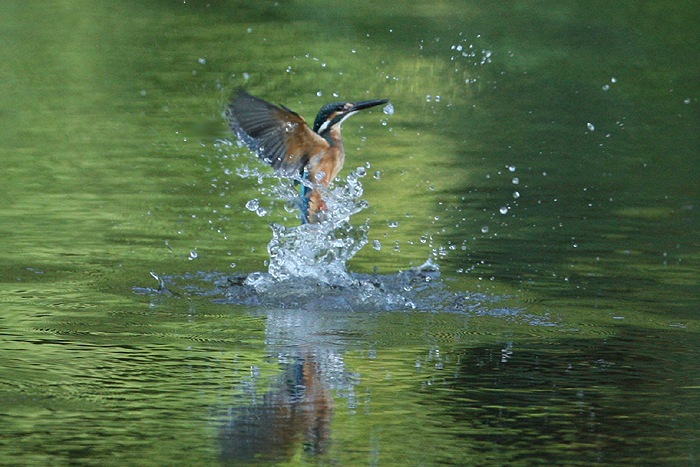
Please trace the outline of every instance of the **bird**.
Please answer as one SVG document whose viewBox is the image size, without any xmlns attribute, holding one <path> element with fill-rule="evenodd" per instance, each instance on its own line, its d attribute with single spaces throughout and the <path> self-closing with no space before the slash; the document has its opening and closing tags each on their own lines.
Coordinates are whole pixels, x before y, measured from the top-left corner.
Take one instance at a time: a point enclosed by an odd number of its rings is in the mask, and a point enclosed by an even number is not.
<svg viewBox="0 0 700 467">
<path fill-rule="evenodd" d="M 239 87 L 232 95 L 225 112 L 228 122 L 239 140 L 265 162 L 269 164 L 282 175 L 292 178 L 301 183 L 301 216 L 302 224 L 323 222 L 328 208 L 317 187 L 327 187 L 335 178 L 343 167 L 345 154 L 341 133 L 341 125 L 346 119 L 360 111 L 388 103 L 389 99 L 378 99 L 355 102 L 335 102 L 324 105 L 319 111 L 311 128 L 298 113 L 283 105 L 278 106 L 254 96 Z"/>
</svg>

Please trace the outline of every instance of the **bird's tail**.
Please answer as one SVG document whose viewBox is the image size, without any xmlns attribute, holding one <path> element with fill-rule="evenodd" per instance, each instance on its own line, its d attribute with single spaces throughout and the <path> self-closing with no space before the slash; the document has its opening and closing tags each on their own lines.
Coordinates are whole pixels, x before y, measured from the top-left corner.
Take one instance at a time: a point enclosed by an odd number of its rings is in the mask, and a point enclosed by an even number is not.
<svg viewBox="0 0 700 467">
<path fill-rule="evenodd" d="M 309 223 L 309 209 L 310 199 L 313 189 L 308 186 L 304 183 L 302 183 L 301 188 L 301 204 L 300 208 L 301 210 L 301 219 L 303 225 Z"/>
<path fill-rule="evenodd" d="M 308 173 L 305 171 L 301 185 L 301 210 L 302 224 L 313 223 L 320 223 L 323 219 L 323 213 L 328 209 L 324 200 L 322 199 L 320 191 L 311 184 L 308 178 Z"/>
</svg>

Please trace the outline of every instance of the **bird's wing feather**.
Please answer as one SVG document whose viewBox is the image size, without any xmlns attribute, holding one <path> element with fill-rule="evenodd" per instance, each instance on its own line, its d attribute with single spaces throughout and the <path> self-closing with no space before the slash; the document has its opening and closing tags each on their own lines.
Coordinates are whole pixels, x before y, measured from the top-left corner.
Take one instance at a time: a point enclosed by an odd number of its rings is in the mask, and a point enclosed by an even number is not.
<svg viewBox="0 0 700 467">
<path fill-rule="evenodd" d="M 310 128 L 301 116 L 285 107 L 279 107 L 249 94 L 243 90 L 238 90 L 234 95 L 227 109 L 226 114 L 232 128 L 240 140 L 257 154 L 259 158 L 269 163 L 276 169 L 289 176 L 295 176 L 302 172 L 310 157 L 320 151 L 329 147 L 329 143 Z"/>
</svg>

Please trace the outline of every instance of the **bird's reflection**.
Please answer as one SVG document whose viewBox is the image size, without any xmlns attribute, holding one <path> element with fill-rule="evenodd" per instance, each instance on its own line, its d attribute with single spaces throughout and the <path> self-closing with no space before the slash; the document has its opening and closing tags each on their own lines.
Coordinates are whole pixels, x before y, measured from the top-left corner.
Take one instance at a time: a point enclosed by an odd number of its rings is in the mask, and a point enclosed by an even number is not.
<svg viewBox="0 0 700 467">
<path fill-rule="evenodd" d="M 338 391 L 351 395 L 355 377 L 347 373 L 342 357 L 343 345 L 339 343 L 335 334 L 337 322 L 333 325 L 319 313 L 312 311 L 301 313 L 285 311 L 267 311 L 266 316 L 266 343 L 268 349 L 281 365 L 281 371 L 267 392 L 260 396 L 255 391 L 249 392 L 247 402 L 230 410 L 226 422 L 219 431 L 222 462 L 229 464 L 248 464 L 257 462 L 283 462 L 302 452 L 305 457 L 321 455 L 328 451 L 334 403 L 333 394 Z"/>
<path fill-rule="evenodd" d="M 291 363 L 287 363 L 274 388 L 263 395 L 260 400 L 248 406 L 235 409 L 229 422 L 220 433 L 222 444 L 222 460 L 233 462 L 251 461 L 256 459 L 268 461 L 280 461 L 291 458 L 300 446 L 309 454 L 320 454 L 326 451 L 330 436 L 330 425 L 333 408 L 333 401 L 329 389 L 320 375 L 320 367 L 313 354 L 308 354 Z"/>
</svg>

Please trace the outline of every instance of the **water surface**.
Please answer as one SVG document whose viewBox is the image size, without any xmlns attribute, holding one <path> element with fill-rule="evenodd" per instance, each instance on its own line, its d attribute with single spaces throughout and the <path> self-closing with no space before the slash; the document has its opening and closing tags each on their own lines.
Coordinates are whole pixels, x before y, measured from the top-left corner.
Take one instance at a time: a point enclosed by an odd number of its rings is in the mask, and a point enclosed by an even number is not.
<svg viewBox="0 0 700 467">
<path fill-rule="evenodd" d="M 0 21 L 0 152 L 5 172 L 0 188 L 0 234 L 4 248 L 0 272 L 0 464 L 201 465 L 246 463 L 371 465 L 502 464 L 698 464 L 698 323 L 700 268 L 698 164 L 698 10 L 692 3 L 522 2 L 487 6 L 467 1 L 414 6 L 372 4 L 197 2 L 144 5 L 138 2 L 63 2 L 5 4 Z M 391 99 L 395 113 L 367 112 L 343 124 L 348 161 L 335 187 L 361 206 L 337 235 L 357 239 L 360 249 L 340 258 L 341 272 L 282 278 L 267 245 L 297 232 L 297 215 L 280 196 L 287 187 L 236 143 L 221 114 L 230 91 L 239 86 L 312 119 L 323 103 L 340 100 Z"/>
</svg>

